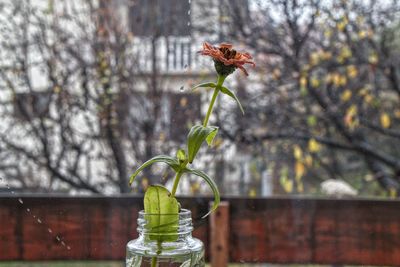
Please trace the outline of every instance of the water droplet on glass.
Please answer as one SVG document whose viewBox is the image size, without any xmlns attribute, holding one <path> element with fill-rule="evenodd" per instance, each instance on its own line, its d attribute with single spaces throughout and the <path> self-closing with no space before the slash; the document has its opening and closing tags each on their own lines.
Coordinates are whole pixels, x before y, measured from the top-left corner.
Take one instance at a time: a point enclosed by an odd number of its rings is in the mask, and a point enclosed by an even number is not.
<svg viewBox="0 0 400 267">
<path fill-rule="evenodd" d="M 180 88 L 181 92 L 182 91 L 184 90 L 184 86 L 182 85 Z"/>
<path fill-rule="evenodd" d="M 28 212 L 32 211 L 28 208 L 25 210 Z"/>
<path fill-rule="evenodd" d="M 11 191 L 11 194 L 15 194 L 15 192 L 13 191 Z"/>
<path fill-rule="evenodd" d="M 33 214 L 33 218 L 36 218 L 35 214 L 34 216 Z"/>
<path fill-rule="evenodd" d="M 20 197 L 18 200 L 20 204 L 23 204 L 24 203 L 22 199 Z"/>
<path fill-rule="evenodd" d="M 38 218 L 37 221 L 40 225 L 42 223 L 41 219 Z"/>
<path fill-rule="evenodd" d="M 187 14 L 190 15 L 191 14 L 191 10 L 188 10 Z"/>
<path fill-rule="evenodd" d="M 61 240 L 59 236 L 56 236 L 56 240 L 60 242 Z"/>
<path fill-rule="evenodd" d="M 61 241 L 61 245 L 64 246 L 66 245 L 64 241 Z"/>
<path fill-rule="evenodd" d="M 188 21 L 187 26 L 190 26 L 192 24 L 189 22 Z"/>
<path fill-rule="evenodd" d="M 71 250 L 71 247 L 69 246 L 67 246 L 67 250 Z"/>
<path fill-rule="evenodd" d="M 52 229 L 48 228 L 48 232 L 51 233 L 52 233 Z"/>
</svg>

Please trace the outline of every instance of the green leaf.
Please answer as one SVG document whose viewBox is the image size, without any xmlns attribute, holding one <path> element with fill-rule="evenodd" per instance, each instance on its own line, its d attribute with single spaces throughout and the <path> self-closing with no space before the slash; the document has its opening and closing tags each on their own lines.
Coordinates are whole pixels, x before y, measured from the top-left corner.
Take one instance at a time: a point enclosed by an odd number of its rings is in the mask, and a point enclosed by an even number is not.
<svg viewBox="0 0 400 267">
<path fill-rule="evenodd" d="M 149 232 L 149 236 L 150 240 L 155 240 L 159 242 L 168 241 L 175 241 L 177 238 L 177 234 L 179 219 L 179 205 L 177 200 L 171 194 L 166 188 L 160 185 L 151 185 L 147 190 L 144 197 L 144 205 L 146 224 L 146 228 Z"/>
<path fill-rule="evenodd" d="M 221 87 L 220 90 L 223 94 L 227 95 L 234 99 L 237 103 L 242 113 L 244 114 L 244 110 L 237 96 L 231 91 L 227 88 L 225 87 Z"/>
<path fill-rule="evenodd" d="M 131 175 L 129 183 L 131 185 L 136 177 L 142 170 L 151 165 L 154 163 L 156 163 L 160 162 L 165 163 L 168 165 L 177 172 L 181 169 L 179 161 L 175 158 L 168 156 L 164 155 L 160 155 L 152 158 L 144 163 Z"/>
<path fill-rule="evenodd" d="M 217 86 L 215 85 L 217 84 L 213 83 L 207 82 L 209 83 L 202 83 L 197 85 L 190 89 L 193 90 L 194 90 L 200 87 L 203 87 L 214 88 Z"/>
<path fill-rule="evenodd" d="M 202 171 L 194 169 L 186 168 L 182 170 L 187 173 L 193 174 L 202 178 L 205 180 L 212 190 L 214 195 L 214 202 L 212 207 L 210 211 L 205 215 L 201 218 L 205 218 L 206 217 L 217 208 L 220 202 L 220 194 L 217 186 L 213 179 L 208 176 L 207 174 Z"/>
<path fill-rule="evenodd" d="M 317 123 L 317 117 L 313 115 L 309 115 L 307 118 L 307 124 L 311 127 L 315 126 Z"/>
<path fill-rule="evenodd" d="M 179 149 L 177 152 L 177 155 L 176 153 L 177 158 L 180 162 L 184 162 L 185 161 L 187 157 L 186 158 L 186 153 L 183 149 Z"/>
<path fill-rule="evenodd" d="M 213 139 L 217 133 L 218 129 L 218 127 L 213 126 L 209 126 L 205 127 L 200 125 L 197 125 L 192 127 L 188 135 L 188 140 L 187 144 L 188 150 L 188 157 L 189 163 L 192 163 L 195 157 L 203 142 L 206 140 L 209 145 L 211 144 Z"/>
<path fill-rule="evenodd" d="M 206 141 L 209 146 L 211 146 L 214 139 L 218 132 L 218 128 L 217 128 L 209 134 L 206 138 Z"/>
</svg>

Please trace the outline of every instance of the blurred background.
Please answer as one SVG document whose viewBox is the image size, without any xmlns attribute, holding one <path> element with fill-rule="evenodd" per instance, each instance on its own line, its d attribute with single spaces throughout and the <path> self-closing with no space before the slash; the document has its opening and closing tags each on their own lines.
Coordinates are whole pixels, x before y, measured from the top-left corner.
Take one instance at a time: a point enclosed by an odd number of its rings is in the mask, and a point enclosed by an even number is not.
<svg viewBox="0 0 400 267">
<path fill-rule="evenodd" d="M 238 71 L 227 78 L 227 86 L 238 95 L 245 110 L 244 116 L 230 98 L 220 96 L 209 124 L 220 127 L 212 148 L 202 147 L 195 165 L 214 178 L 223 196 L 231 202 L 231 257 L 239 263 L 264 261 L 283 262 L 293 256 L 299 262 L 327 263 L 326 256 L 334 262 L 361 263 L 354 258 L 376 263 L 398 264 L 399 231 L 396 201 L 371 201 L 364 198 L 398 198 L 400 191 L 400 2 L 396 0 L 40 0 L 0 0 L 0 197 L 0 221 L 7 223 L 0 230 L 0 253 L 6 260 L 81 259 L 120 259 L 124 253 L 125 239 L 135 235 L 133 214 L 143 193 L 150 184 L 159 183 L 171 187 L 173 175 L 163 164 L 145 170 L 132 186 L 128 186 L 129 177 L 140 164 L 158 154 L 175 155 L 179 148 L 185 148 L 186 135 L 192 126 L 202 122 L 212 92 L 205 88 L 190 90 L 196 83 L 217 81 L 212 59 L 197 54 L 205 41 L 216 45 L 223 42 L 231 43 L 240 51 L 246 51 L 253 55 L 257 68 L 248 68 L 249 77 Z M 184 202 L 193 205 L 196 216 L 208 208 L 209 187 L 196 177 L 183 178 L 177 193 Z M 25 265 L 15 262 L 1 262 L 0 266 L 92 266 L 89 262 Z M 194 219 L 195 227 L 207 244 L 209 230 L 207 220 Z M 257 255 L 258 251 L 271 251 L 271 255 Z M 347 199 L 326 201 L 325 196 Z"/>
<path fill-rule="evenodd" d="M 188 130 L 204 116 L 210 92 L 204 89 L 191 92 L 190 87 L 199 82 L 214 81 L 216 77 L 211 58 L 202 58 L 197 53 L 204 41 L 216 44 L 223 42 L 233 43 L 238 50 L 251 52 L 257 65 L 248 78 L 238 72 L 228 78 L 228 84 L 240 98 L 245 109 L 245 116 L 228 98 L 220 97 L 211 123 L 221 128 L 213 148 L 202 150 L 198 166 L 215 178 L 223 194 L 255 197 L 279 194 L 346 195 L 397 197 L 400 187 L 400 31 L 400 2 L 393 0 L 372 1 L 342 0 L 323 1 L 277 0 L 262 1 L 250 0 L 112 0 L 75 1 L 53 0 L 3 0 L 0 4 L 0 117 L 0 175 L 3 180 L 1 191 L 83 194 L 98 194 L 141 193 L 152 183 L 171 184 L 172 175 L 162 165 L 146 171 L 130 189 L 127 179 L 137 166 L 156 154 L 174 155 L 179 147 L 183 147 Z M 210 194 L 203 183 L 193 177 L 182 181 L 179 193 L 189 195 Z"/>
</svg>

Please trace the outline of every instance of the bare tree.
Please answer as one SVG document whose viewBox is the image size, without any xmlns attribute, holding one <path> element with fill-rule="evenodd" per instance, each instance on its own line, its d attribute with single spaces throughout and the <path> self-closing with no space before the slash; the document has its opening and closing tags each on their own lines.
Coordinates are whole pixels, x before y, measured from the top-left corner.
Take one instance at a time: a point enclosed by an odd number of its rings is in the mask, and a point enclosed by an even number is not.
<svg viewBox="0 0 400 267">
<path fill-rule="evenodd" d="M 49 2 L 48 6 L 38 6 L 26 1 L 11 1 L 0 7 L 2 29 L 0 67 L 1 105 L 0 156 L 3 160 L 0 169 L 2 175 L 24 187 L 38 187 L 47 190 L 67 190 L 87 191 L 95 193 L 127 192 L 129 175 L 136 162 L 140 162 L 154 154 L 154 148 L 168 152 L 172 147 L 168 144 L 161 145 L 155 127 L 161 122 L 162 80 L 155 67 L 157 59 L 154 54 L 152 74 L 145 76 L 134 51 L 141 50 L 135 43 L 135 36 L 122 23 L 117 9 L 112 7 L 108 1 L 87 1 L 83 2 L 65 1 Z M 148 180 L 155 177 L 153 172 L 148 174 Z"/>
</svg>

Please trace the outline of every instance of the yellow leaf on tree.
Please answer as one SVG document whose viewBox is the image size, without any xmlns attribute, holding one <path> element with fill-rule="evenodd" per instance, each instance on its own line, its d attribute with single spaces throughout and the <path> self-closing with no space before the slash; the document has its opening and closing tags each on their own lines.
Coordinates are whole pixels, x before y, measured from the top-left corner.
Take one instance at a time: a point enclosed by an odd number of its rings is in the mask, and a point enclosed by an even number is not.
<svg viewBox="0 0 400 267">
<path fill-rule="evenodd" d="M 335 86 L 339 86 L 340 84 L 340 74 L 336 73 L 335 73 L 333 74 L 332 75 L 332 79 L 333 83 Z"/>
<path fill-rule="evenodd" d="M 358 32 L 358 35 L 360 39 L 362 39 L 366 38 L 368 34 L 365 30 L 362 30 Z"/>
<path fill-rule="evenodd" d="M 251 190 L 250 188 L 248 195 L 249 193 L 249 197 L 253 198 L 257 196 L 257 193 L 255 189 L 253 187 Z"/>
<path fill-rule="evenodd" d="M 302 152 L 301 148 L 297 145 L 294 146 L 294 150 L 293 154 L 296 160 L 300 160 L 302 157 Z"/>
<path fill-rule="evenodd" d="M 305 164 L 309 167 L 311 167 L 313 162 L 313 159 L 311 155 L 307 155 L 305 158 Z"/>
<path fill-rule="evenodd" d="M 342 22 L 337 23 L 337 28 L 339 31 L 343 31 L 345 28 L 347 24 L 345 21 L 340 21 Z"/>
<path fill-rule="evenodd" d="M 340 76 L 339 83 L 340 86 L 343 86 L 347 84 L 347 78 L 344 76 Z"/>
<path fill-rule="evenodd" d="M 304 76 L 300 78 L 299 82 L 301 87 L 306 87 L 307 83 L 307 81 L 306 76 L 305 78 Z"/>
<path fill-rule="evenodd" d="M 296 161 L 295 168 L 295 177 L 298 182 L 301 178 L 302 178 L 304 174 L 306 169 L 305 168 L 304 164 L 298 161 Z"/>
<path fill-rule="evenodd" d="M 288 171 L 287 167 L 283 167 L 280 172 L 280 178 L 279 180 L 282 187 L 286 193 L 288 193 L 292 192 L 293 188 L 293 181 L 288 178 Z"/>
<path fill-rule="evenodd" d="M 338 74 L 340 73 L 335 73 L 333 74 L 332 75 L 332 80 L 335 86 L 342 86 L 346 85 L 347 81 L 347 78 L 343 75 Z"/>
<path fill-rule="evenodd" d="M 358 15 L 356 18 L 357 25 L 358 24 L 363 24 L 365 20 L 365 19 L 362 15 Z"/>
<path fill-rule="evenodd" d="M 341 95 L 341 99 L 343 102 L 347 102 L 352 97 L 352 93 L 351 90 L 348 89 L 344 91 Z"/>
<path fill-rule="evenodd" d="M 320 143 L 313 138 L 311 139 L 310 139 L 308 143 L 308 147 L 309 151 L 314 153 L 320 151 L 321 147 Z"/>
<path fill-rule="evenodd" d="M 100 62 L 100 67 L 103 69 L 105 69 L 108 65 L 107 61 L 103 60 Z"/>
<path fill-rule="evenodd" d="M 368 62 L 371 64 L 377 64 L 378 62 L 378 56 L 374 51 L 373 54 L 372 52 L 368 58 Z"/>
<path fill-rule="evenodd" d="M 57 94 L 61 92 L 61 87 L 57 85 L 56 86 L 55 85 L 53 89 L 54 93 L 56 93 Z"/>
<path fill-rule="evenodd" d="M 389 194 L 390 198 L 396 198 L 397 196 L 397 192 L 396 188 L 390 187 L 389 190 Z"/>
<path fill-rule="evenodd" d="M 325 77 L 325 82 L 327 83 L 331 83 L 333 81 L 334 75 L 330 73 L 328 73 Z"/>
<path fill-rule="evenodd" d="M 328 60 L 332 58 L 332 53 L 329 51 L 326 51 L 322 52 L 322 56 L 321 54 L 322 59 L 327 60 Z"/>
<path fill-rule="evenodd" d="M 304 191 L 304 187 L 302 182 L 298 182 L 297 185 L 297 190 L 299 193 L 303 193 Z"/>
<path fill-rule="evenodd" d="M 352 52 L 348 46 L 344 46 L 340 51 L 339 55 L 338 56 L 338 61 L 341 63 L 345 62 L 344 61 L 352 56 Z"/>
<path fill-rule="evenodd" d="M 313 65 L 317 65 L 319 63 L 320 59 L 319 53 L 317 52 L 313 52 L 310 56 L 310 64 Z"/>
<path fill-rule="evenodd" d="M 351 78 L 355 78 L 358 74 L 357 68 L 353 65 L 349 65 L 347 68 L 347 75 Z"/>
<path fill-rule="evenodd" d="M 325 38 L 329 39 L 332 35 L 332 31 L 331 30 L 328 30 L 324 31 L 324 34 Z"/>
<path fill-rule="evenodd" d="M 312 87 L 316 87 L 315 88 L 320 86 L 320 82 L 316 77 L 312 77 L 310 82 Z"/>
<path fill-rule="evenodd" d="M 364 87 L 360 89 L 358 93 L 360 96 L 366 96 L 364 95 L 368 94 L 369 89 L 366 87 Z"/>
<path fill-rule="evenodd" d="M 369 104 L 373 101 L 374 97 L 370 94 L 366 94 L 364 97 L 364 101 L 368 104 Z"/>
<path fill-rule="evenodd" d="M 347 110 L 344 118 L 344 122 L 348 127 L 353 128 L 356 126 L 357 122 L 356 118 L 357 112 L 357 106 L 353 105 L 351 105 Z"/>
<path fill-rule="evenodd" d="M 348 108 L 347 113 L 348 115 L 353 116 L 357 114 L 357 106 L 353 104 L 354 105 L 352 105 Z"/>
<path fill-rule="evenodd" d="M 387 113 L 383 113 L 382 115 L 381 113 L 380 120 L 381 126 L 384 128 L 389 128 L 391 124 L 391 120 L 389 115 Z"/>
<path fill-rule="evenodd" d="M 283 188 L 286 193 L 291 193 L 293 190 L 293 181 L 288 179 L 284 181 L 281 184 Z"/>
<path fill-rule="evenodd" d="M 304 72 L 308 72 L 309 71 L 311 66 L 308 64 L 303 64 L 302 67 L 302 71 Z"/>
</svg>

